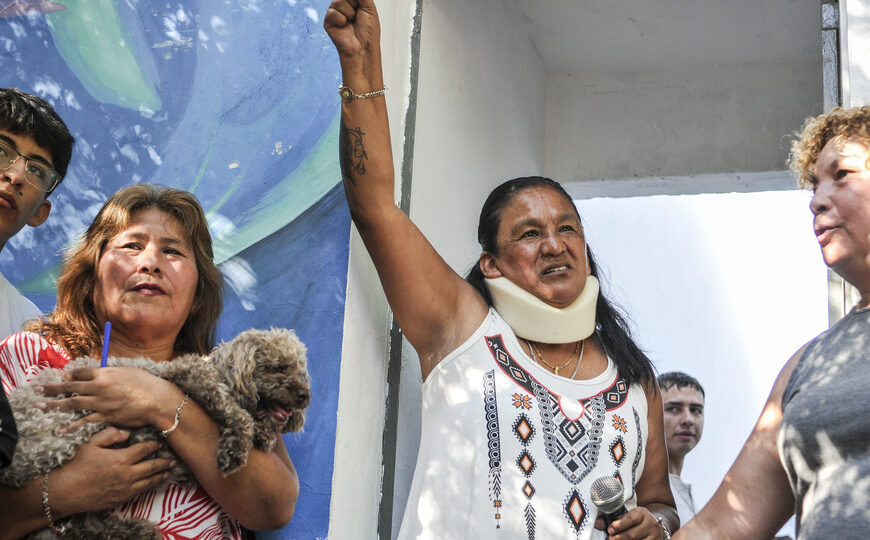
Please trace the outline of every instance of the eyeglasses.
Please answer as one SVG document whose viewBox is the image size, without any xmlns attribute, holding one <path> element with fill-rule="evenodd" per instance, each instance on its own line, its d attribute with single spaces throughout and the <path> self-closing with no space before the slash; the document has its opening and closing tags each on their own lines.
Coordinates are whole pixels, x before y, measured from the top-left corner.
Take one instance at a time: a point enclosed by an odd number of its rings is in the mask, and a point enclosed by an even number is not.
<svg viewBox="0 0 870 540">
<path fill-rule="evenodd" d="M 11 168 L 15 164 L 19 157 L 24 159 L 25 167 L 25 181 L 34 188 L 47 193 L 53 190 L 61 179 L 61 175 L 44 162 L 36 159 L 27 157 L 19 152 L 5 141 L 0 140 L 0 171 L 5 171 Z"/>
</svg>

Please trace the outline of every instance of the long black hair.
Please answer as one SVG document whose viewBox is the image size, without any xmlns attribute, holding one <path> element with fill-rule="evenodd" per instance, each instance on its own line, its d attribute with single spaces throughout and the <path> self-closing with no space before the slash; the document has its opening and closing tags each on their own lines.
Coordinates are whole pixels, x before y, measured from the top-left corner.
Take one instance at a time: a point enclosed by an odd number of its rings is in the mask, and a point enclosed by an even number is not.
<svg viewBox="0 0 870 540">
<path fill-rule="evenodd" d="M 642 382 L 652 384 L 655 379 L 654 369 L 650 360 L 633 340 L 627 318 L 619 308 L 605 297 L 603 286 L 596 303 L 596 332 L 605 350 L 615 363 L 621 375 L 627 379 L 629 383 Z M 535 187 L 544 187 L 554 190 L 568 201 L 579 217 L 579 213 L 571 197 L 559 183 L 551 179 L 538 176 L 530 176 L 508 180 L 494 189 L 487 198 L 481 210 L 478 228 L 478 240 L 483 251 L 498 257 L 499 250 L 497 236 L 503 212 L 517 194 L 527 189 Z M 481 295 L 489 306 L 493 306 L 493 301 L 478 261 L 468 272 L 466 279 Z M 587 243 L 587 259 L 592 275 L 599 279 L 597 264 Z"/>
</svg>

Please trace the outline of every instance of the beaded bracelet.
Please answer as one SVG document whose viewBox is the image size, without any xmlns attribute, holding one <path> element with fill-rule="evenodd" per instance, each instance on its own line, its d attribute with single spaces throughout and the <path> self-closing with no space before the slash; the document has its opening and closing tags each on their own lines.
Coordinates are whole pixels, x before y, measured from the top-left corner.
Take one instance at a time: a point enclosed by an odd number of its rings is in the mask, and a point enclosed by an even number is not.
<svg viewBox="0 0 870 540">
<path fill-rule="evenodd" d="M 177 408 L 175 414 L 174 423 L 168 429 L 161 431 L 160 435 L 165 440 L 178 426 L 180 422 L 180 418 L 182 410 L 184 406 L 188 401 L 190 396 L 187 394 L 185 394 L 183 399 Z"/>
</svg>

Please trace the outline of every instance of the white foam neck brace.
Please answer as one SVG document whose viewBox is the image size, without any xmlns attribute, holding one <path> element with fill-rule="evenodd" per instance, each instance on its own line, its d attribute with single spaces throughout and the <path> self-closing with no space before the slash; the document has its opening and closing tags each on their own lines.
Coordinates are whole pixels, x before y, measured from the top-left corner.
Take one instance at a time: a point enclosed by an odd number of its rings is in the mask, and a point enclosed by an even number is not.
<svg viewBox="0 0 870 540">
<path fill-rule="evenodd" d="M 575 301 L 567 307 L 561 309 L 551 306 L 517 285 L 505 277 L 485 280 L 494 302 L 494 308 L 512 329 L 517 336 L 540 343 L 569 343 L 579 341 L 590 336 L 595 328 L 596 305 L 599 292 L 599 283 L 596 277 L 589 275 L 587 279 L 584 289 Z"/>
</svg>

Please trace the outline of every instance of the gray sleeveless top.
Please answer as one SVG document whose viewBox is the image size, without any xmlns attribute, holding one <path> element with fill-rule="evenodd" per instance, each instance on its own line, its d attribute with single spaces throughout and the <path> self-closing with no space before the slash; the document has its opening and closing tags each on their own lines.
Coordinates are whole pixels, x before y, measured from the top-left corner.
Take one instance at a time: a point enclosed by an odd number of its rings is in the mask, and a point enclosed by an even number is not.
<svg viewBox="0 0 870 540">
<path fill-rule="evenodd" d="M 783 417 L 778 439 L 780 455 L 794 493 L 798 536 L 799 540 L 838 538 L 849 539 L 870 538 L 870 308 L 852 311 L 827 331 L 810 342 L 791 375 L 782 398 Z"/>
</svg>

